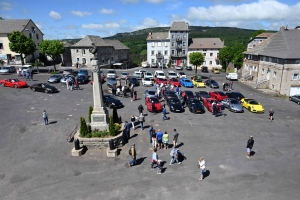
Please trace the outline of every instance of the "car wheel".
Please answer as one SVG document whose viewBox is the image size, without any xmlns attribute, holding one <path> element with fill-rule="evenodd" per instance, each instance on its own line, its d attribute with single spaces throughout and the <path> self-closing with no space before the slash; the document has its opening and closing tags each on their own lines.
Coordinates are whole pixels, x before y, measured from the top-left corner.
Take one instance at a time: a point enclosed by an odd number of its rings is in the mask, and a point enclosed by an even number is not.
<svg viewBox="0 0 300 200">
<path fill-rule="evenodd" d="M 212 85 L 210 85 L 210 88 L 212 88 Z"/>
<path fill-rule="evenodd" d="M 35 88 L 32 88 L 32 91 L 35 92 Z"/>
<path fill-rule="evenodd" d="M 16 85 L 14 85 L 14 88 L 18 88 L 18 86 Z"/>
<path fill-rule="evenodd" d="M 289 97 L 289 100 L 292 101 L 292 99 L 293 98 Z"/>
<path fill-rule="evenodd" d="M 48 93 L 48 90 L 43 91 L 46 93 Z"/>
<path fill-rule="evenodd" d="M 5 86 L 4 83 L 0 84 L 4 87 Z"/>
<path fill-rule="evenodd" d="M 251 107 L 249 105 L 248 109 L 251 113 Z"/>
<path fill-rule="evenodd" d="M 298 105 L 300 105 L 300 102 L 297 102 Z"/>
</svg>

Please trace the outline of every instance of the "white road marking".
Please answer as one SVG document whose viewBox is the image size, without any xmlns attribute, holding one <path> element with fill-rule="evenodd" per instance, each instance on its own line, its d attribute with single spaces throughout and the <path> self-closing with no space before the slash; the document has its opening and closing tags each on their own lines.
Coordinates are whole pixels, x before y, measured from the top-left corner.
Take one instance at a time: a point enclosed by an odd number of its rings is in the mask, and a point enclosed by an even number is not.
<svg viewBox="0 0 300 200">
<path fill-rule="evenodd" d="M 34 109 L 34 107 L 30 108 L 33 109 Z"/>
<path fill-rule="evenodd" d="M 73 115 L 69 115 L 67 116 L 71 116 Z"/>
<path fill-rule="evenodd" d="M 191 126 L 193 127 L 191 121 L 189 120 Z"/>
</svg>

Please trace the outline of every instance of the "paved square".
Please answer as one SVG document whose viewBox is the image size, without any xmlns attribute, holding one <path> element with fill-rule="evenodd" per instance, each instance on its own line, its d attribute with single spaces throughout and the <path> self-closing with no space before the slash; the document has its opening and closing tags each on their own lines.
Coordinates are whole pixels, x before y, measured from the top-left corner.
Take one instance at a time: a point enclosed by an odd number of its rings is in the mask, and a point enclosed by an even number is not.
<svg viewBox="0 0 300 200">
<path fill-rule="evenodd" d="M 121 154 L 116 158 L 107 158 L 105 152 L 93 151 L 87 151 L 82 157 L 71 157 L 71 150 L 75 145 L 67 142 L 67 137 L 79 122 L 80 115 L 87 119 L 89 105 L 92 105 L 92 86 L 88 84 L 82 86 L 82 90 L 67 91 L 65 87 L 60 84 L 55 84 L 61 93 L 51 94 L 32 92 L 29 88 L 19 89 L 0 87 L 1 124 L 0 157 L 0 199 L 14 200 L 69 199 L 106 199 L 110 200 L 125 199 L 236 199 L 265 199 L 269 200 L 300 199 L 299 187 L 300 183 L 299 166 L 300 140 L 299 105 L 284 99 L 265 95 L 238 82 L 234 82 L 234 90 L 242 92 L 244 96 L 256 99 L 264 106 L 266 114 L 256 114 L 245 111 L 245 113 L 232 113 L 226 110 L 227 117 L 214 117 L 211 113 L 199 114 L 192 114 L 187 110 L 183 113 L 171 113 L 167 115 L 172 119 L 165 121 L 161 121 L 161 114 L 154 115 L 146 111 L 146 125 L 154 124 L 156 130 L 168 131 L 171 136 L 175 127 L 179 133 L 180 150 L 186 154 L 187 158 L 181 165 L 175 164 L 169 167 L 170 158 L 169 154 L 170 150 L 158 150 L 159 158 L 164 161 L 163 172 L 160 176 L 150 169 L 151 147 L 149 140 L 148 128 L 143 131 L 138 128 L 130 133 L 135 136 L 121 150 Z M 130 98 L 120 98 L 126 107 L 118 110 L 118 114 L 122 117 L 123 121 L 130 120 L 131 115 L 138 115 L 138 104 L 144 105 L 144 86 L 137 87 L 139 100 L 131 103 Z M 136 143 L 139 165 L 130 168 L 124 164 L 130 161 L 128 149 L 132 143 Z M 197 161 L 201 156 L 205 156 L 208 175 L 202 182 L 198 180 L 200 175 L 197 166 Z M 246 155 L 246 143 L 250 135 L 254 136 L 255 143 L 253 148 L 255 155 L 249 159 Z M 48 111 L 50 126 L 43 125 L 42 113 L 44 109 Z M 48 75 L 35 75 L 33 83 L 46 82 Z M 221 85 L 225 81 L 223 73 L 211 76 Z M 268 120 L 268 111 L 272 107 L 275 111 L 273 123 Z M 13 75 L 1 75 L 1 79 L 15 76 Z M 203 89 L 192 88 L 191 91 L 198 91 Z M 202 90 L 210 91 L 210 87 Z"/>
</svg>

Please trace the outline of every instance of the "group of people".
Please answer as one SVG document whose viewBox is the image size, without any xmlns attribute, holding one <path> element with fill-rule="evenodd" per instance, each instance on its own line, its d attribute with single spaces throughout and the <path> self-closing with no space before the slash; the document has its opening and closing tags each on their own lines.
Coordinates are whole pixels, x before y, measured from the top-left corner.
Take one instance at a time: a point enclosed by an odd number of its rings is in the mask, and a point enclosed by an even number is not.
<svg viewBox="0 0 300 200">
<path fill-rule="evenodd" d="M 67 90 L 71 90 L 71 91 L 76 88 L 76 89 L 80 89 L 78 81 L 74 76 L 68 76 L 66 82 Z"/>
<path fill-rule="evenodd" d="M 121 86 L 121 84 L 117 86 L 116 85 L 112 86 L 112 94 L 115 96 L 121 97 L 121 94 L 124 98 L 127 97 L 127 87 L 125 85 Z M 134 88 L 134 84 L 129 84 L 130 89 L 130 93 L 131 101 L 133 101 L 137 100 L 137 92 Z"/>
<path fill-rule="evenodd" d="M 220 116 L 224 116 L 225 118 L 226 114 L 224 113 L 225 107 L 222 102 L 214 101 L 213 101 L 211 105 L 212 109 L 212 114 L 216 116 L 214 117 Z"/>
<path fill-rule="evenodd" d="M 223 83 L 223 91 L 229 91 L 233 90 L 233 82 L 232 81 L 228 83 Z"/>
</svg>

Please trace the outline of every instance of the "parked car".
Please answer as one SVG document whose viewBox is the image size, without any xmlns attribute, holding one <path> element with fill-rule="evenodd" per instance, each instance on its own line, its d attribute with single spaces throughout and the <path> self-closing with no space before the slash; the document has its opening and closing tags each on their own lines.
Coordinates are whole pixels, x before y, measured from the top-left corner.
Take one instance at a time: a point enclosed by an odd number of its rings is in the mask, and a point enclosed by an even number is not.
<svg viewBox="0 0 300 200">
<path fill-rule="evenodd" d="M 221 91 L 210 91 L 209 94 L 211 97 L 212 98 L 219 100 L 217 101 L 222 101 L 223 99 L 227 99 L 228 98 L 226 94 Z"/>
<path fill-rule="evenodd" d="M 171 98 L 177 98 L 179 97 L 175 94 L 177 93 L 171 90 L 166 90 L 164 93 L 164 99 Z"/>
<path fill-rule="evenodd" d="M 220 74 L 220 69 L 216 68 L 215 68 L 211 71 L 215 74 Z"/>
<path fill-rule="evenodd" d="M 229 73 L 226 75 L 226 79 L 229 80 L 238 80 L 238 74 L 236 73 Z"/>
<path fill-rule="evenodd" d="M 170 111 L 173 112 L 183 112 L 184 110 L 184 108 L 180 100 L 176 97 L 167 97 L 166 99 L 166 103 L 168 106 Z"/>
<path fill-rule="evenodd" d="M 116 78 L 117 76 L 116 71 L 114 70 L 108 70 L 107 73 L 106 77 L 108 78 L 112 77 Z"/>
<path fill-rule="evenodd" d="M 206 107 L 209 112 L 212 112 L 212 104 L 214 101 L 218 101 L 216 99 L 210 98 L 205 98 L 203 101 L 203 105 Z"/>
<path fill-rule="evenodd" d="M 244 112 L 243 106 L 241 105 L 240 101 L 236 100 L 238 99 L 230 98 L 226 98 L 228 99 L 225 99 L 222 101 L 225 108 L 229 108 L 227 109 L 230 110 L 232 112 Z"/>
<path fill-rule="evenodd" d="M 208 73 L 208 67 L 206 66 L 202 66 L 201 68 L 201 72 Z"/>
<path fill-rule="evenodd" d="M 210 87 L 211 88 L 219 88 L 219 87 L 218 83 L 214 80 L 211 80 L 209 79 L 205 81 L 205 85 Z"/>
<path fill-rule="evenodd" d="M 173 79 L 168 79 L 168 84 L 171 85 L 176 86 L 174 87 L 179 87 L 180 85 L 180 83 L 178 79 L 176 78 L 171 78 Z"/>
<path fill-rule="evenodd" d="M 192 69 L 192 67 L 190 66 L 186 66 L 186 70 L 187 70 L 191 71 Z"/>
<path fill-rule="evenodd" d="M 262 105 L 258 102 L 256 100 L 247 98 L 243 98 L 242 100 L 241 98 L 241 103 L 243 107 L 247 109 L 251 112 L 260 113 L 264 113 L 264 109 Z"/>
<path fill-rule="evenodd" d="M 33 66 L 31 65 L 24 65 L 20 67 L 21 69 L 21 74 L 26 74 L 26 72 L 31 72 L 29 73 L 33 72 Z"/>
<path fill-rule="evenodd" d="M 188 108 L 191 113 L 205 113 L 205 110 L 203 105 L 199 99 L 195 98 L 189 98 L 186 103 Z"/>
<path fill-rule="evenodd" d="M 144 72 L 144 78 L 148 78 L 153 79 L 154 77 L 152 73 L 150 72 Z"/>
<path fill-rule="evenodd" d="M 73 69 L 67 68 L 63 70 L 63 75 L 72 75 L 73 73 Z"/>
<path fill-rule="evenodd" d="M 154 88 L 150 88 L 146 90 L 145 93 L 145 98 L 150 97 L 157 97 L 157 90 Z"/>
<path fill-rule="evenodd" d="M 77 80 L 79 84 L 85 84 L 89 82 L 89 77 L 85 75 L 79 75 L 81 76 L 77 76 Z"/>
<path fill-rule="evenodd" d="M 66 84 L 68 78 L 71 77 L 75 80 L 75 77 L 74 76 L 69 74 L 70 75 L 63 75 L 63 76 L 60 81 L 61 84 Z"/>
<path fill-rule="evenodd" d="M 193 85 L 198 88 L 201 87 L 205 88 L 205 83 L 201 80 L 197 79 L 193 79 L 192 82 Z"/>
<path fill-rule="evenodd" d="M 200 92 L 195 92 L 195 94 L 196 98 L 197 98 L 201 101 L 202 101 L 206 98 L 210 98 L 210 94 L 209 96 L 208 92 L 204 91 L 198 91 Z"/>
<path fill-rule="evenodd" d="M 3 66 L 2 68 L 1 66 L 0 73 L 1 74 L 8 74 L 16 72 L 16 68 L 13 66 Z"/>
<path fill-rule="evenodd" d="M 182 70 L 184 68 L 181 66 L 176 65 L 175 68 L 177 70 Z"/>
<path fill-rule="evenodd" d="M 149 78 L 143 78 L 142 81 L 142 85 L 145 86 L 153 86 L 153 81 Z"/>
<path fill-rule="evenodd" d="M 183 72 L 178 72 L 177 75 L 178 78 L 186 78 L 186 74 Z"/>
<path fill-rule="evenodd" d="M 50 76 L 47 81 L 50 83 L 60 83 L 61 80 L 63 76 L 58 74 L 54 74 Z"/>
<path fill-rule="evenodd" d="M 148 72 L 148 71 L 144 69 L 140 69 L 139 72 L 141 72 L 143 74 L 147 72 Z"/>
<path fill-rule="evenodd" d="M 186 96 L 188 100 L 190 98 L 195 98 L 195 97 L 192 91 L 188 90 L 184 90 L 186 91 L 182 91 L 181 96 L 182 97 Z"/>
<path fill-rule="evenodd" d="M 125 79 L 129 77 L 129 73 L 127 72 L 121 72 L 121 76 L 120 77 L 121 79 Z"/>
<path fill-rule="evenodd" d="M 192 81 L 187 78 L 183 78 L 181 79 L 180 80 L 180 85 L 184 87 L 193 87 Z"/>
<path fill-rule="evenodd" d="M 117 85 L 117 79 L 114 77 L 110 77 L 108 78 L 107 79 L 107 86 L 111 88 L 112 88 L 112 87 Z"/>
<path fill-rule="evenodd" d="M 0 80 L 0 85 L 2 85 L 4 87 L 12 87 L 16 88 L 27 87 L 27 83 L 24 81 L 16 79 L 2 79 L 4 80 Z"/>
<path fill-rule="evenodd" d="M 135 86 L 140 86 L 140 84 L 139 80 L 135 77 L 129 77 L 128 79 L 128 83 L 131 84 L 133 84 Z"/>
<path fill-rule="evenodd" d="M 154 82 L 159 85 L 161 85 L 162 82 L 165 86 L 167 83 L 167 79 L 159 78 L 154 78 Z"/>
<path fill-rule="evenodd" d="M 239 100 L 239 102 L 242 98 L 246 98 L 243 96 L 244 95 L 239 92 L 228 92 L 225 94 L 229 97 L 227 98 L 233 98 Z"/>
<path fill-rule="evenodd" d="M 134 73 L 133 71 L 133 76 L 139 79 L 142 79 L 144 76 L 143 72 L 135 71 Z"/>
<path fill-rule="evenodd" d="M 290 96 L 289 99 L 290 101 L 294 101 L 295 102 L 299 105 L 300 105 L 300 95 L 292 95 L 294 96 Z"/>
<path fill-rule="evenodd" d="M 160 70 L 156 70 L 154 74 L 155 79 L 156 78 L 159 78 L 166 79 L 165 73 L 164 72 Z"/>
<path fill-rule="evenodd" d="M 115 108 L 120 108 L 124 107 L 124 106 L 120 100 L 116 99 L 112 96 L 110 95 L 106 95 L 106 93 L 103 97 L 103 100 L 106 107 L 112 108 L 117 107 Z"/>
<path fill-rule="evenodd" d="M 177 78 L 177 74 L 173 71 L 169 70 L 167 76 L 170 80 L 172 78 Z"/>
<path fill-rule="evenodd" d="M 35 84 L 34 84 L 31 86 L 30 87 L 31 90 L 35 92 L 35 91 L 39 92 L 50 93 L 55 93 L 60 91 L 56 88 L 57 87 L 52 86 L 47 83 L 37 83 Z"/>
<path fill-rule="evenodd" d="M 146 97 L 145 100 L 145 105 L 147 106 L 147 110 L 150 112 L 152 112 L 152 102 L 153 100 L 154 104 L 156 110 L 154 111 L 159 112 L 163 111 L 162 110 L 162 106 L 158 98 L 156 97 Z"/>
<path fill-rule="evenodd" d="M 88 78 L 88 70 L 86 69 L 80 69 L 78 72 L 77 76 L 87 76 Z"/>
</svg>

